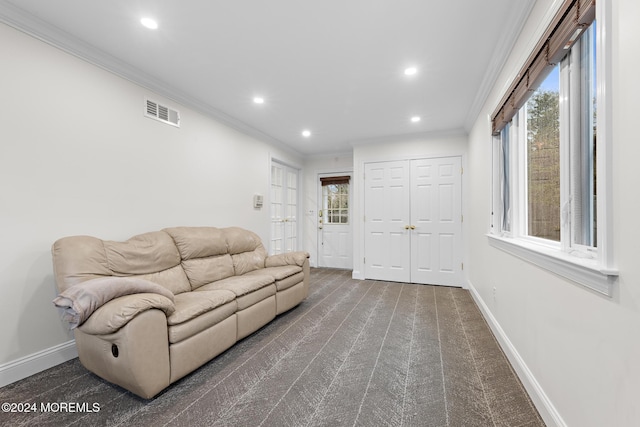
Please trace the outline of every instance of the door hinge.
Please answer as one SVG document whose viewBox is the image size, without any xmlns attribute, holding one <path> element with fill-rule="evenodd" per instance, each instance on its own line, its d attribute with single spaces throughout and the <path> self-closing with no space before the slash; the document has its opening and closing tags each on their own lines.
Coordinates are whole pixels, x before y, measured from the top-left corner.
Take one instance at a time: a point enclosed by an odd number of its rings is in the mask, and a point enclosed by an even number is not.
<svg viewBox="0 0 640 427">
<path fill-rule="evenodd" d="M 461 176 L 464 172 L 464 169 L 465 168 L 461 167 Z"/>
<path fill-rule="evenodd" d="M 364 257 L 363 260 L 363 264 L 366 264 L 366 257 Z"/>
<path fill-rule="evenodd" d="M 464 265 L 465 264 L 461 263 L 461 270 L 464 270 Z"/>
<path fill-rule="evenodd" d="M 465 221 L 464 220 L 464 216 L 462 214 L 461 216 L 461 222 Z"/>
</svg>

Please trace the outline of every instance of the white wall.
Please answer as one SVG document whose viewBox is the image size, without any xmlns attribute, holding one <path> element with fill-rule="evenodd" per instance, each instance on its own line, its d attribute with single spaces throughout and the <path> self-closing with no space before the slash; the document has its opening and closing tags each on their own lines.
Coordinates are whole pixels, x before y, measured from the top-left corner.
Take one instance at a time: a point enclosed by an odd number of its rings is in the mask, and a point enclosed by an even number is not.
<svg viewBox="0 0 640 427">
<path fill-rule="evenodd" d="M 352 189 L 355 196 L 353 211 L 353 218 L 362 219 L 364 214 L 364 185 L 363 176 L 365 163 L 370 162 L 399 160 L 434 157 L 455 156 L 461 156 L 463 168 L 465 168 L 468 138 L 462 131 L 448 132 L 409 137 L 404 139 L 359 145 L 354 148 L 354 177 Z M 353 278 L 364 279 L 364 220 L 356 220 L 354 228 L 354 265 Z M 462 195 L 463 199 L 462 210 L 464 215 L 467 210 L 465 201 L 467 197 L 467 175 L 463 173 L 462 186 Z M 466 226 L 463 222 L 463 236 L 467 234 Z"/>
<path fill-rule="evenodd" d="M 269 159 L 272 155 L 292 165 L 303 161 L 167 100 L 182 112 L 183 126 L 178 129 L 142 117 L 142 100 L 148 91 L 0 24 L 0 272 L 0 289 L 4 318 L 0 326 L 0 366 L 72 339 L 51 303 L 55 293 L 49 248 L 61 236 L 84 233 L 107 239 L 125 239 L 134 234 L 173 225 L 240 225 L 255 229 L 265 240 L 269 233 L 268 210 L 255 211 L 251 206 L 253 193 L 268 194 Z M 469 136 L 441 135 L 355 148 L 353 158 L 354 176 L 360 176 L 363 162 L 420 156 L 463 155 L 466 165 L 463 179 L 465 220 L 465 270 L 471 287 L 508 341 L 529 377 L 524 379 L 529 387 L 536 386 L 534 397 L 550 425 L 588 426 L 634 426 L 640 422 L 640 338 L 640 269 L 638 259 L 640 197 L 635 187 L 640 180 L 637 105 L 640 94 L 636 71 L 640 68 L 640 31 L 635 22 L 640 14 L 640 3 L 634 0 L 612 0 L 613 85 L 610 89 L 613 102 L 614 249 L 620 276 L 612 298 L 603 297 L 489 246 L 487 240 L 490 206 L 491 138 L 488 117 L 528 52 L 523 52 L 546 14 L 559 0 L 538 0 L 518 42 Z M 318 171 L 347 167 L 349 160 L 315 159 L 304 163 L 304 212 L 317 209 L 312 191 Z M 354 228 L 355 276 L 361 269 L 361 229 Z M 304 240 L 312 239 L 312 230 L 305 216 Z M 362 215 L 362 205 L 356 202 L 354 215 Z M 353 189 L 358 195 L 360 180 L 355 179 Z"/>
<path fill-rule="evenodd" d="M 66 235 L 86 234 L 110 240 L 124 240 L 136 234 L 178 225 L 242 226 L 256 231 L 267 245 L 270 230 L 268 206 L 270 159 L 275 157 L 290 164 L 302 165 L 301 159 L 223 125 L 195 111 L 162 98 L 134 84 L 0 23 L 0 98 L 0 300 L 3 306 L 0 327 L 0 369 L 17 360 L 73 339 L 51 301 L 56 295 L 49 248 L 55 240 Z M 146 95 L 180 110 L 183 124 L 177 128 L 143 117 L 143 103 Z M 252 209 L 253 193 L 265 194 L 265 207 L 261 210 Z"/>
<path fill-rule="evenodd" d="M 305 174 L 304 178 L 303 191 L 304 196 L 302 213 L 304 223 L 303 234 L 304 250 L 310 253 L 310 265 L 314 267 L 318 267 L 318 215 L 320 195 L 319 188 L 319 174 L 332 173 L 352 173 L 353 169 L 353 157 L 351 153 L 340 153 L 329 156 L 319 156 L 307 158 L 304 164 Z"/>
<path fill-rule="evenodd" d="M 589 426 L 640 426 L 640 338 L 640 271 L 638 243 L 640 239 L 640 228 L 637 224 L 640 200 L 636 186 L 640 180 L 637 105 L 640 95 L 637 74 L 640 64 L 640 30 L 636 24 L 640 13 L 640 3 L 635 0 L 612 0 L 612 24 L 609 35 L 613 38 L 613 86 L 609 88 L 613 103 L 613 160 L 614 250 L 620 276 L 612 298 L 604 297 L 490 246 L 485 235 L 488 231 L 490 207 L 491 132 L 488 117 L 497 104 L 502 93 L 525 59 L 526 49 L 549 8 L 558 3 L 551 0 L 538 0 L 530 18 L 481 114 L 470 132 L 469 158 L 470 188 L 468 200 L 471 212 L 468 237 L 470 258 L 468 273 L 471 287 L 504 334 L 502 338 L 513 346 L 512 357 L 520 358 L 519 372 L 528 371 L 529 377 L 524 379 L 543 413 L 549 425 Z M 496 290 L 495 300 L 492 294 L 494 286 Z"/>
</svg>

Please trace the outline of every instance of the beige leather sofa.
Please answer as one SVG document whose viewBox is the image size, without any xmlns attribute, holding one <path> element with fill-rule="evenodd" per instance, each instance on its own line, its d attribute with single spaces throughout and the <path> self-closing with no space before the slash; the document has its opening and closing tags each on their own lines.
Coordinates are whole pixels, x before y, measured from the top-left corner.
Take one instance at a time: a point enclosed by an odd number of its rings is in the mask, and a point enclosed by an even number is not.
<svg viewBox="0 0 640 427">
<path fill-rule="evenodd" d="M 306 251 L 269 256 L 257 235 L 241 228 L 177 227 L 138 235 L 124 242 L 104 241 L 94 237 L 84 236 L 65 237 L 55 242 L 52 248 L 55 277 L 60 294 L 53 303 L 65 310 L 74 330 L 79 359 L 85 367 L 99 376 L 144 398 L 151 398 L 169 385 L 202 365 L 281 314 L 297 305 L 308 295 L 309 263 Z"/>
</svg>

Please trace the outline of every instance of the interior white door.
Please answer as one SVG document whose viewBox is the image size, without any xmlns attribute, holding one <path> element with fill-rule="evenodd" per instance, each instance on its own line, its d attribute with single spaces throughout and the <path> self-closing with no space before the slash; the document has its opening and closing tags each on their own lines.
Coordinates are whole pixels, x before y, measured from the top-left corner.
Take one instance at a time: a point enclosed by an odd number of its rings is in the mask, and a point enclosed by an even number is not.
<svg viewBox="0 0 640 427">
<path fill-rule="evenodd" d="M 365 234 L 364 238 L 365 252 L 365 277 L 374 279 L 407 282 L 411 280 L 410 263 L 410 189 L 410 172 L 408 163 L 404 161 L 369 163 L 365 164 Z"/>
<path fill-rule="evenodd" d="M 272 162 L 271 171 L 271 196 L 270 200 L 271 226 L 271 237 L 269 253 L 273 255 L 297 250 L 297 222 L 298 200 L 298 170 L 276 162 Z"/>
<path fill-rule="evenodd" d="M 345 175 L 335 176 L 325 174 L 318 180 L 321 208 L 318 219 L 318 237 L 319 249 L 318 266 L 323 267 L 349 269 L 353 269 L 352 244 L 351 191 L 350 176 Z"/>
<path fill-rule="evenodd" d="M 461 209 L 461 157 L 447 157 L 401 161 L 365 163 L 365 277 L 373 279 L 428 284 L 462 286 Z"/>
<path fill-rule="evenodd" d="M 421 159 L 411 161 L 411 282 L 450 285 L 462 285 L 461 212 L 461 157 L 447 157 L 445 158 Z"/>
</svg>

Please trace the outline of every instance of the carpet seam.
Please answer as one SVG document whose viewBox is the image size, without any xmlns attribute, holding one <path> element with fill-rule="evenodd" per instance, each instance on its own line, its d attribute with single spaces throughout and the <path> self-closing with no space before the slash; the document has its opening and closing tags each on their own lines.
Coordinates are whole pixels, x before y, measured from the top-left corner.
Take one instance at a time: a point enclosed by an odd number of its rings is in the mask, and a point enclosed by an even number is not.
<svg viewBox="0 0 640 427">
<path fill-rule="evenodd" d="M 442 349 L 441 332 L 439 315 L 438 304 L 438 300 L 436 292 L 434 287 L 433 289 L 436 320 L 436 326 L 438 333 L 438 338 L 440 361 L 441 372 L 442 378 L 443 396 L 445 408 L 446 426 L 450 426 L 448 403 L 447 397 L 445 377 L 444 370 L 444 362 L 443 360 Z"/>
<path fill-rule="evenodd" d="M 342 284 L 315 305 L 306 313 L 290 325 L 283 331 L 263 346 L 245 361 L 226 376 L 211 387 L 210 387 L 208 391 L 192 402 L 164 425 L 165 426 L 172 422 L 180 416 L 201 399 L 214 389 L 221 383 L 252 359 L 265 348 L 281 336 L 292 327 L 320 305 L 323 302 L 333 294 L 343 287 L 351 279 L 346 279 Z"/>
<path fill-rule="evenodd" d="M 466 330 L 455 296 L 452 290 L 449 290 L 452 296 L 452 298 L 456 311 L 457 316 L 460 320 L 461 327 L 464 337 L 466 343 L 469 350 L 469 353 L 472 359 L 474 369 L 482 390 L 482 394 L 484 398 L 485 404 L 491 418 L 494 427 L 496 424 L 494 416 L 488 401 L 487 395 L 485 389 L 485 385 L 479 372 L 478 368 L 478 364 L 474 355 Z"/>
<path fill-rule="evenodd" d="M 324 349 L 328 344 L 331 340 L 342 327 L 344 323 L 351 315 L 356 308 L 362 301 L 366 296 L 372 288 L 371 284 L 366 292 L 354 306 L 340 324 L 330 336 L 325 343 L 312 359 L 294 381 L 283 395 L 264 418 L 259 425 L 261 427 L 275 409 L 282 401 L 286 395 L 290 392 L 293 387 L 316 359 L 318 355 L 322 354 Z"/>
<path fill-rule="evenodd" d="M 381 295 L 382 297 L 383 291 L 378 298 L 376 304 L 370 312 L 367 321 L 358 334 L 358 336 L 354 339 L 352 344 L 345 358 L 338 369 L 331 382 L 325 391 L 322 398 L 319 403 L 316 407 L 309 420 L 306 425 L 309 426 L 315 417 L 317 413 L 318 409 L 324 401 L 328 392 L 334 384 L 335 380 L 340 372 L 344 366 L 360 337 L 371 319 L 375 310 L 378 306 L 382 300 Z"/>
<path fill-rule="evenodd" d="M 365 392 L 361 400 L 356 417 L 354 421 L 353 426 L 355 426 L 357 422 L 362 411 L 362 408 L 370 387 L 372 379 L 376 371 L 382 350 L 387 339 L 389 330 L 394 319 L 400 298 L 404 289 L 404 285 L 402 285 L 397 297 L 393 312 L 389 320 L 386 331 L 379 348 L 375 363 L 371 371 L 367 385 L 365 389 Z"/>
</svg>

